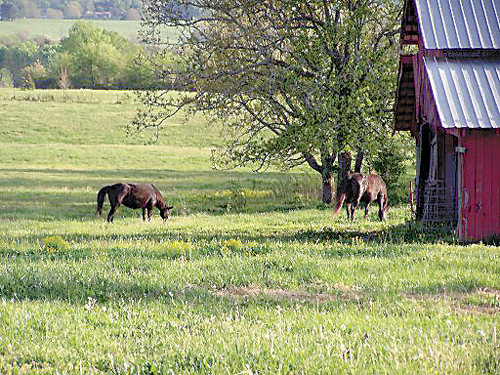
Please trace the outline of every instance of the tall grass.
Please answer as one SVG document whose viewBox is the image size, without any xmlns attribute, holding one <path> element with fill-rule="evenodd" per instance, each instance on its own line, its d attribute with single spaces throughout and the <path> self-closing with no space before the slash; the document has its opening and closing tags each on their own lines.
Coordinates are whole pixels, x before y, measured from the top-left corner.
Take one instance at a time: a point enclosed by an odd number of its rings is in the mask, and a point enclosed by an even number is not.
<svg viewBox="0 0 500 375">
<path fill-rule="evenodd" d="M 246 170 L 223 172 L 211 169 L 210 151 L 218 142 L 217 129 L 207 129 L 201 116 L 189 123 L 171 122 L 157 145 L 124 135 L 123 126 L 133 113 L 137 103 L 123 92 L 67 91 L 66 98 L 60 93 L 7 91 L 0 92 L 0 373 L 140 373 L 144 374 L 293 373 L 341 374 L 350 373 L 422 373 L 483 374 L 499 372 L 500 248 L 483 244 L 465 245 L 456 243 L 453 234 L 435 227 L 431 232 L 412 222 L 408 206 L 392 207 L 387 222 L 376 221 L 376 212 L 353 223 L 331 218 L 331 210 L 321 206 L 319 196 L 320 177 L 303 171 L 291 173 L 269 172 L 258 175 Z M 139 212 L 122 207 L 111 225 L 95 218 L 95 195 L 102 185 L 121 180 L 153 181 L 175 207 L 173 216 L 165 225 L 156 214 L 151 222 L 141 223 Z"/>
</svg>

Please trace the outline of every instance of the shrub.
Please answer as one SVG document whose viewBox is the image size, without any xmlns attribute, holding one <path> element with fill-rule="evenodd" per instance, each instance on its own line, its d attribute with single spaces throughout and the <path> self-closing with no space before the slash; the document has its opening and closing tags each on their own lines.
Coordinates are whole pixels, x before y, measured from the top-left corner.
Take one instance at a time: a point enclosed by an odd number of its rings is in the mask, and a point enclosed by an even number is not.
<svg viewBox="0 0 500 375">
<path fill-rule="evenodd" d="M 70 88 L 71 84 L 71 80 L 69 78 L 68 71 L 67 73 L 67 68 L 61 66 L 59 75 L 57 79 L 57 84 L 58 88 L 65 90 Z"/>
<path fill-rule="evenodd" d="M 48 8 L 46 12 L 46 15 L 48 19 L 62 19 L 63 17 L 63 13 L 62 11 L 58 9 Z"/>
<path fill-rule="evenodd" d="M 25 84 L 25 87 L 33 89 L 35 88 L 35 81 L 43 78 L 46 76 L 47 72 L 45 68 L 41 62 L 38 60 L 31 64 L 32 65 L 26 66 L 23 70 L 23 76 Z"/>
<path fill-rule="evenodd" d="M 13 80 L 12 75 L 8 69 L 4 68 L 3 68 L 1 69 L 0 70 L 0 87 L 12 87 L 13 85 Z"/>
<path fill-rule="evenodd" d="M 405 162 L 406 158 L 402 149 L 395 142 L 387 142 L 382 149 L 380 149 L 373 161 L 373 167 L 382 177 L 389 187 L 394 184 L 399 180 L 399 177 L 406 173 L 406 169 Z"/>
<path fill-rule="evenodd" d="M 405 198 L 408 194 L 404 183 L 400 182 L 400 178 L 406 174 L 406 155 L 402 145 L 397 142 L 387 142 L 382 149 L 380 149 L 373 160 L 372 165 L 375 170 L 383 179 L 387 185 L 389 197 L 393 204 L 398 204 L 407 201 Z"/>
<path fill-rule="evenodd" d="M 141 16 L 139 10 L 138 10 L 134 8 L 129 8 L 126 13 L 126 19 L 129 20 L 141 20 Z"/>
<path fill-rule="evenodd" d="M 76 2 L 71 2 L 64 7 L 63 14 L 65 19 L 77 19 L 81 18 L 82 14 L 81 8 L 79 4 Z"/>
</svg>

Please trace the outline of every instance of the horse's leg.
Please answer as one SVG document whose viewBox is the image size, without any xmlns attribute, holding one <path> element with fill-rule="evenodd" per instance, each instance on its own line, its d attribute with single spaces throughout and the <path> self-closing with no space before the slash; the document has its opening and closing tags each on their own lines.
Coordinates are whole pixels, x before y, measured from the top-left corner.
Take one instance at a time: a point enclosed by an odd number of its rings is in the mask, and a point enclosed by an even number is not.
<svg viewBox="0 0 500 375">
<path fill-rule="evenodd" d="M 146 207 L 142 207 L 142 220 L 145 221 L 146 219 Z"/>
<path fill-rule="evenodd" d="M 153 213 L 153 208 L 154 207 L 150 206 L 147 208 L 148 216 L 148 221 L 152 221 L 151 220 Z"/>
<path fill-rule="evenodd" d="M 124 198 L 128 192 L 126 189 L 122 188 L 120 192 L 116 193 L 115 192 L 111 193 L 111 191 L 108 195 L 111 206 L 107 219 L 108 223 L 113 221 L 115 212 L 122 202 Z"/>
<path fill-rule="evenodd" d="M 379 206 L 379 217 L 380 221 L 383 221 L 384 219 L 384 209 L 385 201 L 383 196 L 380 196 L 378 200 Z"/>
<path fill-rule="evenodd" d="M 368 218 L 369 208 L 370 202 L 367 202 L 365 208 L 365 214 L 364 218 L 366 219 Z"/>
<path fill-rule="evenodd" d="M 363 194 L 362 190 L 362 186 L 357 182 L 353 184 L 352 191 L 353 193 L 351 201 L 351 220 L 353 223 L 355 216 L 355 211 L 358 206 L 359 206 L 361 198 Z"/>
<path fill-rule="evenodd" d="M 351 202 L 347 202 L 346 205 L 347 218 L 348 222 L 350 220 L 351 206 Z"/>
<path fill-rule="evenodd" d="M 118 206 L 116 205 L 111 205 L 111 207 L 107 217 L 107 222 L 112 222 L 114 218 L 114 214 Z"/>
<path fill-rule="evenodd" d="M 356 202 L 354 199 L 350 204 L 348 208 L 348 212 L 350 213 L 350 221 L 354 221 L 354 214 L 356 206 Z"/>
<path fill-rule="evenodd" d="M 360 193 L 353 202 L 351 212 L 351 221 L 354 221 L 355 211 L 360 204 L 361 200 L 362 194 Z"/>
</svg>

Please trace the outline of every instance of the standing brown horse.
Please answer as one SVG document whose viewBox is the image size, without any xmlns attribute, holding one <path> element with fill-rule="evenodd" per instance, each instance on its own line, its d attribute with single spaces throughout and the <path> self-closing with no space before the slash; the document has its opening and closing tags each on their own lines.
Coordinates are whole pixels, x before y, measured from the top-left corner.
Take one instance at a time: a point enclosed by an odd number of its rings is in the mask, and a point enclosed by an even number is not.
<svg viewBox="0 0 500 375">
<path fill-rule="evenodd" d="M 377 202 L 379 206 L 379 218 L 382 222 L 388 209 L 389 202 L 386 185 L 380 176 L 373 174 L 365 175 L 357 173 L 350 173 L 339 185 L 337 196 L 337 204 L 333 213 L 333 218 L 337 217 L 343 205 L 344 201 L 346 202 L 347 218 L 353 221 L 355 211 L 362 201 L 365 205 L 365 220 L 367 217 L 370 203 Z"/>
<path fill-rule="evenodd" d="M 156 207 L 160 210 L 160 215 L 165 222 L 168 218 L 169 212 L 173 207 L 167 207 L 161 194 L 157 188 L 152 184 L 115 183 L 117 184 L 105 186 L 99 190 L 97 197 L 97 217 L 101 218 L 103 204 L 106 194 L 108 195 L 111 207 L 107 217 L 107 222 L 113 222 L 114 214 L 120 204 L 133 209 L 142 208 L 142 218 L 146 221 L 146 209 L 148 220 L 151 220 L 153 208 Z"/>
</svg>

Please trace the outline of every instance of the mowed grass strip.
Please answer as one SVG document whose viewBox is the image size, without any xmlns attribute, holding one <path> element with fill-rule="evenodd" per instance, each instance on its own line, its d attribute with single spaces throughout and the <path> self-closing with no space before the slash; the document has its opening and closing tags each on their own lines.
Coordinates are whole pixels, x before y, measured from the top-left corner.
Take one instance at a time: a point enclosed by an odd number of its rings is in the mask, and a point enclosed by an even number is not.
<svg viewBox="0 0 500 375">
<path fill-rule="evenodd" d="M 227 172 L 213 170 L 209 152 L 218 142 L 218 129 L 207 129 L 201 116 L 184 125 L 178 118 L 170 124 L 157 144 L 147 144 L 148 137 L 126 138 L 123 128 L 138 104 L 127 93 L 75 91 L 61 92 L 0 90 L 0 210 L 0 373 L 319 373 L 461 373 L 482 374 L 499 372 L 500 248 L 486 244 L 458 244 L 445 228 L 424 229 L 412 221 L 409 207 L 392 207 L 387 222 L 379 223 L 374 207 L 366 221 L 361 216 L 353 223 L 331 218 L 332 210 L 320 205 L 320 177 L 305 170 L 289 173 L 272 171 L 258 175 L 246 169 Z M 173 216 L 165 225 L 156 214 L 147 224 L 140 221 L 140 212 L 121 207 L 112 225 L 95 218 L 95 198 L 100 186 L 122 180 L 155 183 L 174 206 Z"/>
</svg>

